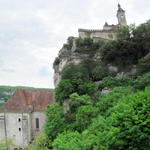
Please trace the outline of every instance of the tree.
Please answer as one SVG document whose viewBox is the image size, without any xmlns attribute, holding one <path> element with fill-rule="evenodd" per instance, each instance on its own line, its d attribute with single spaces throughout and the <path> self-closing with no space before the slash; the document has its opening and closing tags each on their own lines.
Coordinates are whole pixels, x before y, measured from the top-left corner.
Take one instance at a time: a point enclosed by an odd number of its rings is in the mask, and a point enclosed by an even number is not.
<svg viewBox="0 0 150 150">
<path fill-rule="evenodd" d="M 69 103 L 70 111 L 73 113 L 75 113 L 80 106 L 87 105 L 91 105 L 92 103 L 91 104 L 91 100 L 90 96 L 86 95 L 79 96 L 77 93 L 72 93 L 74 94 L 70 95 Z"/>
<path fill-rule="evenodd" d="M 76 131 L 74 132 L 65 132 L 61 134 L 60 133 L 54 141 L 53 144 L 53 149 L 56 150 L 86 150 L 83 144 L 82 143 L 82 137 L 80 133 Z"/>
<path fill-rule="evenodd" d="M 150 110 L 150 98 L 149 100 L 150 94 L 150 87 L 149 87 L 144 90 L 146 91 L 140 91 L 136 93 L 123 98 L 122 102 L 118 103 L 114 108 L 114 112 L 111 115 L 113 121 L 111 125 L 119 129 L 118 130 L 118 131 L 113 133 L 113 138 L 116 139 L 113 143 L 113 141 L 109 141 L 110 143 L 110 148 L 117 149 L 142 149 L 142 150 L 150 148 Z"/>
<path fill-rule="evenodd" d="M 78 108 L 76 115 L 76 119 L 77 129 L 81 132 L 86 129 L 91 122 L 92 119 L 97 116 L 98 112 L 98 108 L 91 106 L 93 105 L 88 105 L 86 106 L 82 106 Z"/>
<path fill-rule="evenodd" d="M 46 134 L 49 138 L 51 140 L 55 139 L 58 133 L 60 133 L 64 131 L 66 124 L 64 116 L 63 118 L 64 113 L 64 109 L 63 106 L 61 106 L 57 104 L 51 104 L 53 105 L 49 105 L 46 110 L 46 116 L 45 131 Z"/>
<path fill-rule="evenodd" d="M 72 85 L 70 80 L 68 79 L 63 79 L 65 80 L 61 80 L 55 89 L 55 95 L 56 101 L 60 103 L 61 104 L 63 104 L 63 101 L 68 98 L 69 98 L 69 96 L 72 92 L 73 94 L 74 89 L 73 85 Z"/>
<path fill-rule="evenodd" d="M 143 24 L 142 24 L 136 28 L 133 32 L 133 40 L 135 44 L 136 50 L 137 51 L 136 54 L 138 59 L 142 58 L 144 56 L 150 52 L 150 41 L 149 43 L 150 39 L 150 23 L 145 23 Z"/>
<path fill-rule="evenodd" d="M 141 74 L 145 73 L 150 72 L 150 53 L 147 54 L 147 55 L 139 60 L 137 67 L 137 74 L 141 75 Z"/>
</svg>

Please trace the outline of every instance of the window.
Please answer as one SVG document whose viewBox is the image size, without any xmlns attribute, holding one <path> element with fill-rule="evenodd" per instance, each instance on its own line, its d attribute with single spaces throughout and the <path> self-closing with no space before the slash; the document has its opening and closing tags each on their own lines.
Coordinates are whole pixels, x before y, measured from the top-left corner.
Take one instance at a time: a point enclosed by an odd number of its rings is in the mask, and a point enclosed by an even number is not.
<svg viewBox="0 0 150 150">
<path fill-rule="evenodd" d="M 19 128 L 19 131 L 21 131 L 21 128 Z"/>
<path fill-rule="evenodd" d="M 21 122 L 21 118 L 18 118 L 18 122 Z"/>
<path fill-rule="evenodd" d="M 39 129 L 39 118 L 36 118 L 36 129 Z"/>
</svg>

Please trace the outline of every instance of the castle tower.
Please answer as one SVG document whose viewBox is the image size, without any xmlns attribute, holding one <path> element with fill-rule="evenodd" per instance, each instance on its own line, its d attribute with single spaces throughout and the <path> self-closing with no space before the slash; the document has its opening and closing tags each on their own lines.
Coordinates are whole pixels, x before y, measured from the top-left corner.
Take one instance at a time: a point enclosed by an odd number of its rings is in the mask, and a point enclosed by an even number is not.
<svg viewBox="0 0 150 150">
<path fill-rule="evenodd" d="M 118 5 L 118 9 L 117 14 L 118 24 L 121 26 L 127 26 L 126 18 L 125 13 L 125 12 L 121 7 L 119 3 Z"/>
</svg>

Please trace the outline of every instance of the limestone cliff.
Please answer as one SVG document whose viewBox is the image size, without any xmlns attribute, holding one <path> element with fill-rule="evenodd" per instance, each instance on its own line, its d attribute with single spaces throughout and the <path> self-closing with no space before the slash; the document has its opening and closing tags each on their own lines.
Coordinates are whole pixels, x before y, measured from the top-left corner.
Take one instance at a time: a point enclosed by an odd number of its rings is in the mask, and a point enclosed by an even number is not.
<svg viewBox="0 0 150 150">
<path fill-rule="evenodd" d="M 55 60 L 53 65 L 54 71 L 54 83 L 55 87 L 56 87 L 61 79 L 61 75 L 60 74 L 63 69 L 66 65 L 73 64 L 78 64 L 82 62 L 84 58 L 89 57 L 94 61 L 101 63 L 102 63 L 101 57 L 100 54 L 99 48 L 95 49 L 97 50 L 93 50 L 93 49 L 88 47 L 88 45 L 84 45 L 84 48 L 88 48 L 89 49 L 88 53 L 87 51 L 79 51 L 79 49 L 76 43 L 76 39 L 79 40 L 85 40 L 85 39 L 71 37 L 71 42 L 69 42 L 63 46 L 61 50 L 59 52 L 58 56 Z M 129 77 L 136 73 L 136 66 L 134 65 L 130 65 L 125 67 L 120 70 L 119 67 L 115 66 L 111 64 L 105 64 L 104 68 L 109 72 L 114 72 L 118 78 L 125 77 Z M 96 40 L 95 42 L 94 40 L 89 38 L 88 40 L 93 40 L 93 44 L 96 44 Z"/>
<path fill-rule="evenodd" d="M 72 43 L 72 45 L 68 48 L 67 48 L 64 43 L 64 45 L 60 51 L 59 52 L 58 56 L 55 60 L 54 65 L 53 63 L 54 73 L 54 82 L 55 88 L 61 79 L 60 73 L 65 66 L 69 64 L 77 64 L 81 63 L 81 62 L 85 57 L 89 57 L 89 54 L 87 53 L 82 53 L 78 52 L 76 47 L 75 40 L 77 38 L 73 38 Z M 94 59 L 95 61 L 100 59 L 99 53 L 97 51 L 92 57 L 93 61 Z M 91 58 L 91 55 L 90 56 Z"/>
</svg>

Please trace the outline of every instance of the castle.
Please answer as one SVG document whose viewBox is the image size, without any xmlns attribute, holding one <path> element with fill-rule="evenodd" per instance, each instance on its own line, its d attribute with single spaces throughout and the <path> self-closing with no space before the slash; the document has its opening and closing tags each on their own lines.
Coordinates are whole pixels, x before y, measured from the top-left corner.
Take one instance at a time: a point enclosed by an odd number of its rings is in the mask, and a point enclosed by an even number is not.
<svg viewBox="0 0 150 150">
<path fill-rule="evenodd" d="M 116 25 L 109 25 L 106 21 L 105 23 L 102 30 L 96 30 L 84 29 L 80 29 L 78 30 L 79 34 L 79 37 L 84 38 L 89 37 L 96 40 L 97 39 L 102 38 L 100 39 L 109 40 L 114 40 L 115 38 L 115 31 L 114 33 L 115 29 L 116 29 L 121 26 L 127 26 L 126 18 L 125 13 L 125 12 L 121 7 L 119 3 L 118 6 L 117 15 L 116 15 L 118 20 L 118 24 Z"/>
<path fill-rule="evenodd" d="M 116 35 L 115 30 L 120 27 L 123 26 L 127 26 L 126 18 L 125 13 L 125 11 L 121 8 L 120 4 L 118 4 L 118 8 L 117 13 L 118 24 L 116 25 L 108 25 L 108 23 L 105 23 L 102 30 L 98 30 L 80 29 L 78 30 L 79 34 L 79 37 L 83 38 L 87 38 L 88 37 L 93 39 L 94 40 L 102 39 L 107 40 L 114 40 L 116 39 Z M 78 63 L 82 62 L 83 58 L 87 56 L 87 55 L 79 53 L 81 54 L 79 54 L 76 50 L 76 46 L 75 41 L 76 37 L 74 37 L 72 49 L 68 50 L 64 47 L 60 50 L 57 58 L 59 61 L 59 63 L 54 65 L 54 83 L 55 87 L 56 87 L 61 79 L 61 77 L 60 73 L 66 65 L 71 64 L 80 64 Z M 93 58 L 95 60 L 100 58 L 99 53 L 96 53 Z"/>
</svg>

